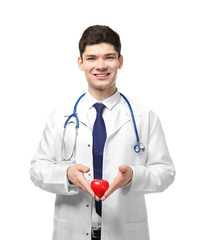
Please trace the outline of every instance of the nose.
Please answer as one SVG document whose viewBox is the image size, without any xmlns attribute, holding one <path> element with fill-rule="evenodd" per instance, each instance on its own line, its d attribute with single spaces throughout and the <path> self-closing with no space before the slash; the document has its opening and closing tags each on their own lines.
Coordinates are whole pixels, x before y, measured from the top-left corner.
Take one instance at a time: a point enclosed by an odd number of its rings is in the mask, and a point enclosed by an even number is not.
<svg viewBox="0 0 207 240">
<path fill-rule="evenodd" d="M 97 61 L 96 68 L 98 70 L 103 71 L 107 69 L 107 66 L 105 61 L 103 60 L 105 59 L 100 59 Z"/>
</svg>

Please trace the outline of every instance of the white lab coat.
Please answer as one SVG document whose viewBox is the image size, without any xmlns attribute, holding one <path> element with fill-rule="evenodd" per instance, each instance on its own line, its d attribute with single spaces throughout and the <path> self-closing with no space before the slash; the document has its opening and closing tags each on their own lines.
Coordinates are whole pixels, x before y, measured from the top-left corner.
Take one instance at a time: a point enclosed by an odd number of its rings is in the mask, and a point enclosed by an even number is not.
<svg viewBox="0 0 207 240">
<path fill-rule="evenodd" d="M 120 99 L 121 103 L 117 110 L 117 114 L 112 115 L 110 127 L 107 132 L 107 139 L 105 144 L 103 160 L 103 179 L 107 179 L 110 184 L 117 174 L 119 166 L 126 164 L 131 166 L 133 170 L 133 178 L 130 184 L 114 192 L 103 202 L 102 209 L 102 240 L 148 240 L 149 238 L 147 215 L 144 194 L 163 191 L 173 182 L 175 175 L 175 171 L 166 143 L 162 128 L 159 119 L 156 114 L 142 106 L 130 100 L 134 113 L 139 134 L 140 140 L 145 146 L 145 152 L 138 154 L 134 152 L 134 147 L 136 139 L 129 109 L 123 98 Z M 93 179 L 92 134 L 82 99 L 79 104 L 77 110 L 80 123 L 75 153 L 73 159 L 67 162 L 61 161 L 61 150 L 63 126 L 66 119 L 64 116 L 70 114 L 73 107 L 71 104 L 66 104 L 52 113 L 49 117 L 39 146 L 31 163 L 30 176 L 35 185 L 45 190 L 56 194 L 54 221 L 53 240 L 74 240 L 87 239 L 91 240 L 91 217 L 92 197 L 75 186 L 68 183 L 66 173 L 68 166 L 78 163 L 88 166 L 91 170 L 85 176 L 89 184 Z"/>
</svg>

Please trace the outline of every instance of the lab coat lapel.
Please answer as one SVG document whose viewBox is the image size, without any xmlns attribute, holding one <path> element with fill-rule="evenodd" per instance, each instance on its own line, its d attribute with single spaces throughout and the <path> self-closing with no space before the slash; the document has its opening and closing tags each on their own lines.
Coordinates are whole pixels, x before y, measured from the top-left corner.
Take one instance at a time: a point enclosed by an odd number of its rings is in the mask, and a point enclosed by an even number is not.
<svg viewBox="0 0 207 240">
<path fill-rule="evenodd" d="M 127 111 L 124 109 L 120 107 L 117 111 L 117 113 L 113 114 L 108 132 L 107 133 L 107 138 L 108 138 L 116 132 L 124 125 L 129 121 L 130 121 L 130 117 Z"/>
<path fill-rule="evenodd" d="M 90 127 L 88 117 L 87 112 L 83 103 L 81 101 L 78 106 L 77 113 L 78 119 L 79 117 L 79 122 L 80 122 L 85 125 L 89 127 Z"/>
<path fill-rule="evenodd" d="M 129 109 L 124 109 L 120 106 L 118 110 L 117 108 L 117 113 L 113 114 L 113 115 L 111 118 L 110 126 L 107 132 L 107 138 L 112 135 L 116 132 L 125 124 L 131 119 L 129 112 L 127 110 Z M 85 108 L 84 104 L 80 103 L 77 112 L 77 114 L 80 122 L 85 125 L 89 127 L 90 128 L 89 120 L 88 117 L 87 112 Z"/>
</svg>

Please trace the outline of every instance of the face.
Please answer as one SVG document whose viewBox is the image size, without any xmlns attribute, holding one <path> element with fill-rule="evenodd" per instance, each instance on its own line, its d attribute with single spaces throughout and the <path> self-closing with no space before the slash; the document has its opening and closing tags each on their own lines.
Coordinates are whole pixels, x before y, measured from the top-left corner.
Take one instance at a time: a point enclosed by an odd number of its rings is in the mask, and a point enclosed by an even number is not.
<svg viewBox="0 0 207 240">
<path fill-rule="evenodd" d="M 112 90 L 112 91 L 116 89 L 116 82 L 117 72 L 119 68 L 120 70 L 123 64 L 123 58 L 121 55 L 118 59 L 118 52 L 115 50 L 113 45 L 108 43 L 99 43 L 101 44 L 87 45 L 84 52 L 82 56 L 83 60 L 79 57 L 78 59 L 78 63 L 80 70 L 84 71 L 85 73 L 86 80 L 88 81 L 89 91 L 92 90 L 102 90 L 108 91 Z"/>
</svg>

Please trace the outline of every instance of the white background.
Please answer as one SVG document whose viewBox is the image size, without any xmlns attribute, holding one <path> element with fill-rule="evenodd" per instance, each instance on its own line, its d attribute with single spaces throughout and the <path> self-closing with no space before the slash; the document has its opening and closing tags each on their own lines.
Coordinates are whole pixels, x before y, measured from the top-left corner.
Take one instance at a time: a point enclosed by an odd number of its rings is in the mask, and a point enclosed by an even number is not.
<svg viewBox="0 0 207 240">
<path fill-rule="evenodd" d="M 41 137 L 47 116 L 52 110 L 66 101 L 75 101 L 79 95 L 85 91 L 87 86 L 83 73 L 77 68 L 78 42 L 83 30 L 90 25 L 99 24 L 108 25 L 120 34 L 122 42 L 122 53 L 124 57 L 124 67 L 119 72 L 117 83 L 119 90 L 139 102 L 154 110 L 160 117 L 164 130 L 169 148 L 177 170 L 177 175 L 174 183 L 166 192 L 147 195 L 150 232 L 152 240 L 198 239 L 207 239 L 206 225 L 207 201 L 206 191 L 207 187 L 206 175 L 207 169 L 207 122 L 206 105 L 207 101 L 205 80 L 207 80 L 207 13 L 206 1 L 179 0 L 135 1 L 108 0 L 102 1 L 88 0 L 70 1 L 38 0 L 34 1 L 26 0 L 2 0 L 0 4 L 0 72 L 1 85 L 0 104 L 0 132 L 1 144 L 0 175 L 1 193 L 0 202 L 1 224 L 0 239 L 51 239 L 54 202 L 55 195 L 43 191 L 33 186 L 29 178 L 29 166 L 33 154 Z"/>
</svg>

